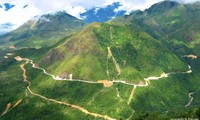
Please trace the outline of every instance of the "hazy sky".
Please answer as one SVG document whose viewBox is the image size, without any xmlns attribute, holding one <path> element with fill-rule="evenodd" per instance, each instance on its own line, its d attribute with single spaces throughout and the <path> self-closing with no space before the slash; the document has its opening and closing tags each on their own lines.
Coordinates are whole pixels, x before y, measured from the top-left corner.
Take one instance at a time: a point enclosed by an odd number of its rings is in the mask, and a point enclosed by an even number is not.
<svg viewBox="0 0 200 120">
<path fill-rule="evenodd" d="M 16 28 L 24 23 L 28 20 L 37 15 L 41 15 L 41 14 L 65 10 L 70 14 L 74 16 L 79 18 L 79 14 L 84 12 L 87 9 L 89 9 L 95 6 L 99 6 L 100 7 L 111 4 L 114 2 L 120 2 L 122 6 L 118 9 L 123 9 L 129 11 L 135 10 L 138 9 L 143 10 L 149 7 L 153 4 L 163 0 L 0 0 L 0 24 L 10 23 L 14 24 L 13 29 Z M 6 7 L 5 7 L 4 3 L 8 3 L 11 5 L 15 5 L 10 9 L 6 11 L 5 12 Z M 200 1 L 200 0 L 176 0 L 178 1 L 185 2 L 189 2 Z"/>
</svg>

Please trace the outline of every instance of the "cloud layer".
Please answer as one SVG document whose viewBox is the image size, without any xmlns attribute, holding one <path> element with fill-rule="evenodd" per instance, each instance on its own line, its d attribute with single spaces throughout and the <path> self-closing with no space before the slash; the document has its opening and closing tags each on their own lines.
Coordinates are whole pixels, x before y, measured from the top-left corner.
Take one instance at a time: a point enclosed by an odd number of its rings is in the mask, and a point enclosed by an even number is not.
<svg viewBox="0 0 200 120">
<path fill-rule="evenodd" d="M 70 14 L 76 17 L 80 18 L 80 13 L 82 13 L 86 11 L 86 10 L 96 6 L 101 7 L 111 4 L 114 2 L 119 2 L 122 6 L 118 9 L 121 10 L 125 10 L 128 12 L 138 9 L 143 10 L 150 7 L 153 4 L 164 0 L 0 0 L 0 4 L 3 8 L 0 7 L 0 24 L 12 23 L 14 25 L 12 29 L 14 29 L 26 22 L 28 20 L 32 18 L 37 15 L 59 11 L 65 10 Z M 15 6 L 7 11 L 5 11 L 3 4 L 8 3 Z M 187 3 L 189 2 L 200 1 L 200 0 L 175 0 L 177 1 Z"/>
</svg>

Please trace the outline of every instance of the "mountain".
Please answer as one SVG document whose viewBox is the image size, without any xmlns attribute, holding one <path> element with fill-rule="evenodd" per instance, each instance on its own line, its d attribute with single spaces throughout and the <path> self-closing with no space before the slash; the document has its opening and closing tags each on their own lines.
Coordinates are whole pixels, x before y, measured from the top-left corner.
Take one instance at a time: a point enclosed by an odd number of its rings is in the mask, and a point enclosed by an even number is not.
<svg viewBox="0 0 200 120">
<path fill-rule="evenodd" d="M 82 19 L 88 23 L 97 22 L 105 22 L 110 20 L 116 17 L 120 16 L 125 15 L 126 11 L 125 10 L 121 10 L 119 9 L 121 5 L 120 4 L 119 2 L 116 2 L 112 4 L 104 7 L 97 7 L 90 9 L 85 12 L 81 14 L 80 15 Z"/>
<path fill-rule="evenodd" d="M 0 53 L 0 92 L 1 102 L 0 106 L 1 120 L 24 119 L 46 119 L 59 120 L 71 119 L 69 120 L 84 119 L 91 120 L 95 119 L 99 120 L 104 119 L 108 120 L 119 119 L 126 119 L 130 120 L 135 119 L 145 119 L 149 120 L 156 119 L 169 119 L 188 118 L 195 119 L 200 117 L 200 90 L 199 86 L 200 66 L 198 47 L 199 44 L 198 37 L 193 37 L 192 41 L 194 44 L 187 40 L 187 34 L 182 33 L 193 31 L 194 36 L 198 36 L 199 32 L 194 32 L 197 29 L 199 20 L 199 3 L 187 4 L 178 3 L 173 1 L 162 1 L 143 11 L 136 11 L 131 14 L 116 18 L 108 22 L 102 23 L 95 22 L 86 26 L 67 37 L 65 37 L 51 47 L 46 48 L 44 47 L 38 49 L 32 48 L 26 48 L 17 50 L 11 49 Z M 185 22 L 185 20 L 193 22 Z"/>
<path fill-rule="evenodd" d="M 200 3 L 199 2 L 188 4 L 184 4 L 173 1 L 164 1 L 156 4 L 149 8 L 144 11 L 137 11 L 129 15 L 124 16 L 113 20 L 111 23 L 125 24 L 134 27 L 135 29 L 139 29 L 145 32 L 153 37 L 166 46 L 177 56 L 183 61 L 191 66 L 194 72 L 192 75 L 187 76 L 172 76 L 171 78 L 164 80 L 160 83 L 154 83 L 155 88 L 148 88 L 145 92 L 143 91 L 138 92 L 133 101 L 133 107 L 140 109 L 139 111 L 142 113 L 146 112 L 146 118 L 150 119 L 161 116 L 154 116 L 148 112 L 154 109 L 160 110 L 166 114 L 177 118 L 185 116 L 190 116 L 189 113 L 183 113 L 183 111 L 189 111 L 187 110 L 192 109 L 195 114 L 194 108 L 199 106 L 199 102 L 193 101 L 191 108 L 182 107 L 183 110 L 177 110 L 187 102 L 183 102 L 186 96 L 184 98 L 184 94 L 188 92 L 195 91 L 197 92 L 194 99 L 199 100 L 199 90 L 197 86 L 200 84 L 198 80 L 194 77 L 200 75 L 196 72 L 200 70 L 198 66 L 200 65 L 199 58 L 196 60 L 191 60 L 191 58 L 184 56 L 191 55 L 199 56 L 199 37 L 198 37 L 200 33 L 199 28 L 199 22 L 200 18 L 199 13 L 200 12 L 199 7 Z M 164 109 L 165 106 L 170 106 L 174 108 L 166 112 Z M 173 102 L 164 102 L 163 103 L 164 98 L 166 101 L 173 99 Z M 161 103 L 158 103 L 154 101 L 159 99 Z M 176 96 L 178 101 L 170 95 Z M 175 102 L 180 105 L 174 105 L 173 103 Z M 177 80 L 176 83 L 173 83 L 173 80 Z M 198 111 L 196 111 L 196 115 L 199 115 Z M 175 91 L 179 92 L 179 94 L 176 94 Z M 168 86 L 170 90 L 166 90 L 169 89 L 165 86 Z M 165 98 L 163 96 L 163 95 L 168 96 Z"/>
<path fill-rule="evenodd" d="M 119 2 L 114 2 L 113 4 L 105 6 L 106 7 L 95 7 L 86 11 L 86 12 L 80 14 L 82 20 L 83 20 L 88 23 L 97 22 L 105 22 L 110 20 L 116 17 L 120 16 L 125 15 L 127 11 L 120 8 L 121 6 Z M 10 26 L 7 26 L 6 30 L 3 26 L 6 24 L 1 24 L 3 25 L 0 25 L 0 34 L 4 34 L 10 32 L 12 29 L 13 31 L 12 26 L 14 25 L 10 24 Z M 0 9 L 5 9 L 5 11 L 8 11 L 14 7 L 16 6 L 8 3 L 4 3 L 6 4 L 0 5 Z M 43 16 L 36 16 L 35 19 L 40 19 L 38 18 Z M 23 8 L 26 8 L 28 5 L 29 4 L 25 5 L 24 4 Z M 45 19 L 44 14 L 42 19 Z M 30 21 L 34 21 L 34 17 L 33 19 Z M 9 23 L 5 23 L 7 24 Z"/>
<path fill-rule="evenodd" d="M 58 42 L 59 42 L 59 40 L 66 36 L 67 36 L 78 30 L 82 28 L 86 23 L 70 15 L 65 12 L 58 12 L 56 13 L 43 15 L 41 16 L 37 16 L 30 20 L 25 23 L 17 29 L 6 34 L 0 36 L 1 41 L 0 42 L 0 48 L 3 49 L 8 46 L 13 45 L 19 47 L 36 47 L 34 48 L 48 47 L 53 45 Z"/>
<path fill-rule="evenodd" d="M 192 50 L 195 54 L 199 55 L 198 51 L 199 49 L 199 27 L 198 21 L 200 20 L 200 16 L 198 15 L 200 12 L 200 8 L 199 10 L 200 3 L 198 2 L 194 4 L 182 4 L 172 1 L 163 1 L 165 2 L 161 2 L 154 5 L 150 8 L 144 11 L 145 12 L 138 11 L 128 16 L 121 18 L 124 22 L 128 22 L 133 25 L 133 23 L 136 24 L 134 23 L 140 24 L 143 29 L 150 34 L 156 38 L 162 39 L 166 40 L 163 42 L 167 42 L 172 49 L 180 54 L 187 54 Z M 153 28 L 151 29 L 148 28 Z"/>
<path fill-rule="evenodd" d="M 102 24 L 94 23 L 82 29 L 83 30 L 71 37 L 66 40 L 67 42 L 51 50 L 44 59 L 44 63 L 41 64 L 48 66 L 50 71 L 52 68 L 52 73 L 58 74 L 61 73 L 68 73 L 70 72 L 75 75 L 75 78 L 96 80 L 100 79 L 110 79 L 108 80 L 117 79 L 133 79 L 132 83 L 133 82 L 137 82 L 146 77 L 154 75 L 158 75 L 164 72 L 172 71 L 187 70 L 187 66 L 164 45 L 158 41 L 157 41 L 149 35 L 143 31 L 125 26 L 104 23 Z M 117 73 L 115 70 L 115 64 L 113 64 L 111 59 L 106 62 L 108 50 L 111 51 L 116 60 L 117 63 L 123 71 L 120 76 L 116 77 Z M 106 63 L 109 62 L 109 69 L 111 69 L 112 73 L 110 73 L 109 78 L 105 73 Z M 99 72 L 94 75 L 93 69 L 95 69 Z M 92 63 L 93 60 L 95 64 L 91 64 L 88 66 L 89 63 Z M 158 59 L 163 62 L 158 63 Z M 70 69 L 72 68 L 80 68 L 78 69 Z M 161 54 L 165 52 L 166 55 Z M 63 62 L 65 64 L 59 64 Z M 122 71 L 121 69 L 117 72 Z M 151 68 L 156 67 L 153 69 Z"/>
</svg>

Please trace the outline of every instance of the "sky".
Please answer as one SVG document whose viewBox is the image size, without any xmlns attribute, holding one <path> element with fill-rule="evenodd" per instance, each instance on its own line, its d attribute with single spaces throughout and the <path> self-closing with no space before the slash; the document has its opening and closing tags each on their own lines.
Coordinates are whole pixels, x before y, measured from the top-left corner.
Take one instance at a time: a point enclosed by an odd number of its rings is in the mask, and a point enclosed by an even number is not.
<svg viewBox="0 0 200 120">
<path fill-rule="evenodd" d="M 111 4 L 114 2 L 119 2 L 122 6 L 118 9 L 121 10 L 126 10 L 128 14 L 131 10 L 136 10 L 138 9 L 143 10 L 158 2 L 162 1 L 164 0 L 0 0 L 0 30 L 1 32 L 1 28 L 5 26 L 5 29 L 15 29 L 21 25 L 35 16 L 53 12 L 62 11 L 64 10 L 68 13 L 78 18 L 80 18 L 80 13 L 84 12 L 88 9 L 90 9 L 96 6 L 101 7 Z M 175 1 L 180 1 L 186 3 L 197 1 L 200 1 L 200 0 L 177 0 Z M 12 26 L 11 28 L 6 27 L 9 25 L 13 25 Z"/>
</svg>

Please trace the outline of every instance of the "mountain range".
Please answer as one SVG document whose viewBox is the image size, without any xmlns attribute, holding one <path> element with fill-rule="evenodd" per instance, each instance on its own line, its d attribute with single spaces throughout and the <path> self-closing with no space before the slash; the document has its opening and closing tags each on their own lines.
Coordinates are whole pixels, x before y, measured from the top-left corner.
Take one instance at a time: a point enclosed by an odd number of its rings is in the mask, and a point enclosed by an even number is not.
<svg viewBox="0 0 200 120">
<path fill-rule="evenodd" d="M 17 29 L 11 32 L 0 36 L 0 44 L 1 48 L 0 55 L 0 74 L 1 78 L 0 87 L 0 112 L 2 120 L 23 119 L 42 119 L 63 120 L 68 119 L 72 120 L 81 119 L 94 120 L 105 119 L 111 120 L 116 119 L 123 120 L 146 119 L 150 120 L 155 119 L 176 119 L 183 118 L 200 119 L 200 83 L 199 79 L 200 73 L 199 48 L 200 42 L 199 37 L 200 3 L 184 4 L 173 1 L 164 1 L 155 4 L 148 9 L 142 11 L 138 10 L 133 12 L 129 15 L 122 15 L 106 22 L 102 21 L 97 22 L 80 20 L 64 12 L 37 16 L 21 26 Z M 104 10 L 93 9 L 82 16 L 96 12 L 100 16 Z M 114 8 L 121 5 L 115 2 L 114 7 L 112 5 L 107 7 L 109 10 L 108 15 L 110 16 Z M 96 21 L 94 15 L 91 19 Z"/>
<path fill-rule="evenodd" d="M 118 10 L 120 6 L 121 6 L 119 2 L 114 2 L 113 4 L 102 7 L 94 7 L 85 11 L 86 12 L 80 13 L 80 15 L 81 19 L 87 23 L 98 22 L 105 22 L 110 20 L 116 17 L 120 16 L 125 15 L 125 13 L 128 11 L 124 10 Z M 0 35 L 3 34 L 7 33 L 11 31 L 12 31 L 14 24 L 12 23 L 3 23 L 5 24 L 0 24 Z M 0 9 L 5 9 L 5 11 L 7 11 L 13 8 L 16 5 L 12 5 L 8 3 L 3 4 L 5 5 L 0 5 Z M 39 16 L 34 16 L 36 17 L 32 19 L 34 20 L 36 18 L 40 17 Z M 29 5 L 28 4 L 23 7 L 24 8 L 25 8 Z M 50 12 L 50 15 L 54 15 L 56 13 L 52 14 Z M 65 12 L 63 11 L 59 11 L 63 13 Z M 30 22 L 29 20 L 28 22 Z"/>
</svg>

